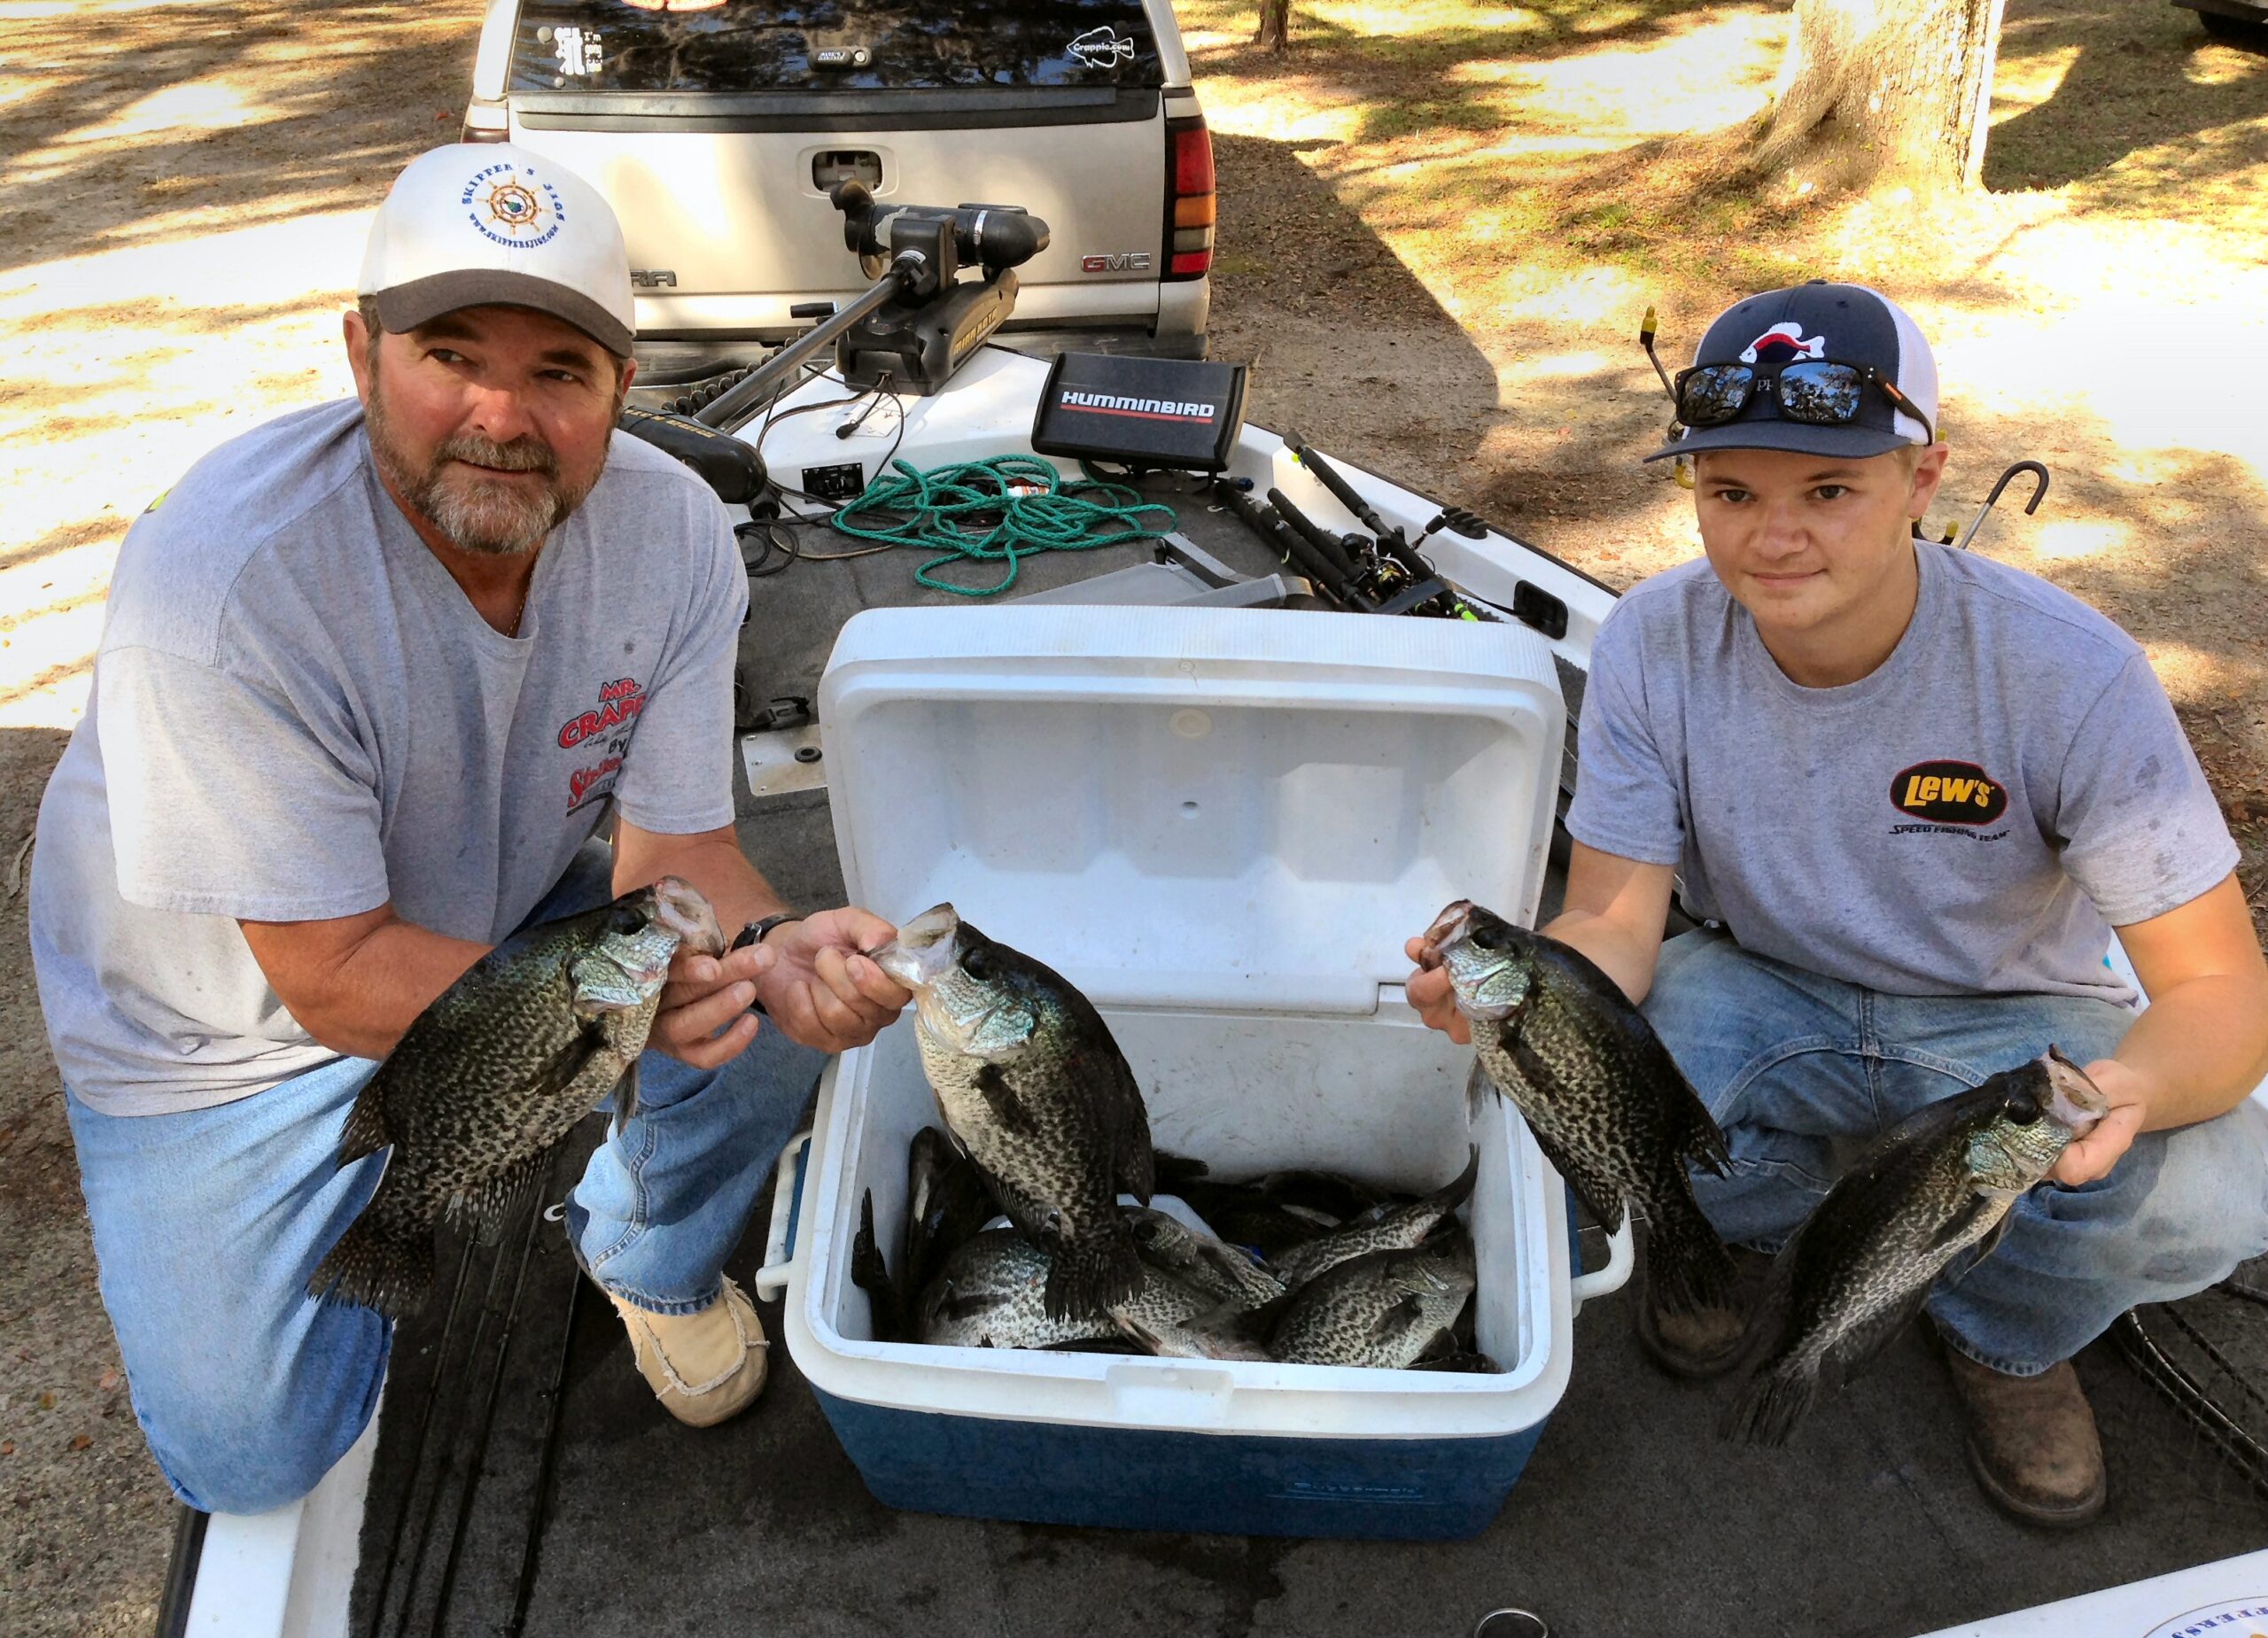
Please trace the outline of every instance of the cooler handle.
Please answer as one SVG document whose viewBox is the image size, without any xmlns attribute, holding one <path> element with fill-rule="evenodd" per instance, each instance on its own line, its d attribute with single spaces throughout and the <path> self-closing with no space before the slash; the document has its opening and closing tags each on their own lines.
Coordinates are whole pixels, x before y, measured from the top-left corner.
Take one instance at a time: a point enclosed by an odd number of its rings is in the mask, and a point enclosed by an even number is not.
<svg viewBox="0 0 2268 1638">
<path fill-rule="evenodd" d="M 1571 1281 L 1570 1294 L 1573 1308 L 1578 1311 L 1586 1301 L 1618 1291 L 1627 1283 L 1635 1265 L 1635 1240 L 1632 1215 L 1626 1207 L 1621 1226 L 1609 1236 L 1610 1258 L 1605 1265 L 1599 1269 L 1576 1275 Z"/>
<path fill-rule="evenodd" d="M 765 1261 L 753 1283 L 757 1296 L 768 1300 L 784 1293 L 794 1268 L 793 1254 L 800 1209 L 802 1189 L 813 1132 L 807 1129 L 790 1138 L 782 1149 L 777 1168 Z"/>
</svg>

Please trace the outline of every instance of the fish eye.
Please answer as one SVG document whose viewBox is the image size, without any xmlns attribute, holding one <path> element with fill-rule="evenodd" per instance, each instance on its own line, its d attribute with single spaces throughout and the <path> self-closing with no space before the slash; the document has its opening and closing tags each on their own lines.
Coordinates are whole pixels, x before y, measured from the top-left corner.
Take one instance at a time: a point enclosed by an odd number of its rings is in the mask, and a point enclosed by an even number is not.
<svg viewBox="0 0 2268 1638">
<path fill-rule="evenodd" d="M 983 982 L 992 976 L 993 964 L 990 950 L 985 946 L 978 945 L 972 947 L 963 953 L 960 963 L 962 969 L 971 978 Z"/>
<path fill-rule="evenodd" d="M 2041 1107 L 2035 1095 L 2026 1092 L 2011 1095 L 2005 1105 L 2004 1112 L 2008 1119 L 2017 1125 L 2030 1125 L 2039 1121 L 2042 1114 Z"/>
<path fill-rule="evenodd" d="M 616 905 L 611 908 L 608 920 L 608 928 L 610 932 L 622 935 L 631 935 L 641 931 L 646 924 L 646 916 L 637 910 L 625 905 Z"/>
<path fill-rule="evenodd" d="M 1472 935 L 1472 942 L 1482 950 L 1492 952 L 1500 952 L 1508 948 L 1503 928 L 1494 927 L 1483 927 L 1474 930 Z"/>
</svg>

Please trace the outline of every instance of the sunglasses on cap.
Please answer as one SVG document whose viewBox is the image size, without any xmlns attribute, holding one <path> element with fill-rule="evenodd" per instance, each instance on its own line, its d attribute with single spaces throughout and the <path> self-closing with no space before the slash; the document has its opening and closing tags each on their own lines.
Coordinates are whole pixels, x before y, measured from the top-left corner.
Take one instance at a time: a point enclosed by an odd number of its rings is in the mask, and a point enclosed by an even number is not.
<svg viewBox="0 0 2268 1638">
<path fill-rule="evenodd" d="M 1936 443 L 1932 424 L 1889 377 L 1873 367 L 1825 360 L 1800 360 L 1767 371 L 1741 363 L 1695 366 L 1679 373 L 1674 382 L 1656 354 L 1657 312 L 1649 305 L 1642 322 L 1639 342 L 1676 408 L 1677 422 L 1694 429 L 1722 425 L 1737 418 L 1758 392 L 1776 396 L 1783 418 L 1809 424 L 1847 424 L 1855 421 L 1864 387 L 1877 384 L 1894 406 L 1922 425 L 1928 445 Z"/>
<path fill-rule="evenodd" d="M 1895 408 L 1923 425 L 1926 445 L 1936 441 L 1930 422 L 1886 375 L 1871 366 L 1826 360 L 1801 360 L 1769 370 L 1742 363 L 1697 365 L 1677 373 L 1671 391 L 1680 421 L 1695 429 L 1722 425 L 1738 418 L 1757 395 L 1775 396 L 1782 418 L 1807 424 L 1845 424 L 1856 421 L 1865 387 L 1877 385 Z"/>
</svg>

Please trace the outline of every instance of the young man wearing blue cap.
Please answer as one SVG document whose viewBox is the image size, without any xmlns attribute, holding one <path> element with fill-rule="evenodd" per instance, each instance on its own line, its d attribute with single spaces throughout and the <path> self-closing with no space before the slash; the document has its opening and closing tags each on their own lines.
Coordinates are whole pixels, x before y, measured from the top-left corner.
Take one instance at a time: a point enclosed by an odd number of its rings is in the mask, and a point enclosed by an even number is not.
<svg viewBox="0 0 2268 1638">
<path fill-rule="evenodd" d="M 2079 1525 L 2101 1510 L 2108 1488 L 2093 1420 L 2069 1360 L 2129 1307 L 2196 1293 L 2268 1247 L 2268 1114 L 2246 1098 L 2268 1067 L 2268 972 L 2233 873 L 2237 850 L 2142 649 L 2108 619 L 2035 576 L 1912 537 L 1945 472 L 1932 357 L 1909 316 L 1873 291 L 1820 282 L 1743 300 L 1713 323 L 1676 387 L 1682 434 L 1649 459 L 1690 458 L 1705 557 L 1635 586 L 1599 630 L 1582 708 L 1566 909 L 1546 930 L 1591 956 L 1643 1009 L 1728 1135 L 1731 1174 L 1695 1179 L 1701 1204 L 1728 1241 L 1769 1251 L 1783 1244 L 1868 1140 L 1908 1114 L 2057 1045 L 2095 1080 L 2113 1110 L 2016 1208 L 1998 1249 L 1934 1291 L 1928 1305 L 1968 1418 L 1971 1468 L 1998 1505 L 2036 1524 Z M 1676 1375 L 1713 1377 L 1737 1362 L 1744 1313 L 1665 1314 L 1641 1290 L 1638 1334 L 1649 1355 Z M 1430 1022 L 1462 1036 L 1442 972 L 1413 974 L 1409 995 Z M 2105 959 L 2114 928 L 2150 999 L 2147 1012 Z M 1663 943 L 1674 881 L 1701 928 Z"/>
<path fill-rule="evenodd" d="M 508 144 L 443 147 L 411 162 L 377 213 L 346 340 L 358 395 L 276 419 L 206 456 L 133 526 L 118 560 L 89 707 L 44 796 L 31 889 L 31 940 L 50 1037 L 64 1081 L 105 1300 L 150 1448 L 177 1496 L 201 1510 L 259 1512 L 305 1494 L 364 1429 L 384 1376 L 392 1325 L 373 1309 L 308 1299 L 308 1275 L 372 1195 L 386 1154 L 337 1161 L 355 1095 L 416 1016 L 487 950 L 524 924 L 590 907 L 669 873 L 701 889 L 727 928 L 757 923 L 757 941 L 724 957 L 680 953 L 649 1041 L 637 1111 L 590 1159 L 565 1214 L 575 1254 L 623 1314 L 637 1364 L 672 1416 L 704 1426 L 744 1408 L 765 1381 L 765 1338 L 750 1301 L 721 1271 L 825 1052 L 870 1040 L 908 998 L 862 954 L 892 929 L 858 909 L 789 916 L 734 842 L 730 677 L 748 587 L 723 508 L 688 470 L 613 428 L 633 374 L 633 303 L 623 237 L 604 200 L 572 174 Z"/>
</svg>

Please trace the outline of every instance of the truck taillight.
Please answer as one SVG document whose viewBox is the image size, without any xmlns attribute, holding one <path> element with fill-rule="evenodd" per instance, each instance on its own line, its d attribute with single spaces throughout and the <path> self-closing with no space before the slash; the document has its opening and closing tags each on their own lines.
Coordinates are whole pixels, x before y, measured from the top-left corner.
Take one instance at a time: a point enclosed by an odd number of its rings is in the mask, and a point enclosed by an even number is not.
<svg viewBox="0 0 2268 1638">
<path fill-rule="evenodd" d="M 1166 279 L 1189 279 L 1206 276 L 1211 265 L 1216 211 L 1216 175 L 1209 132 L 1201 115 L 1169 118 L 1166 120 L 1169 174 L 1171 179 L 1165 229 L 1168 248 Z"/>
</svg>

